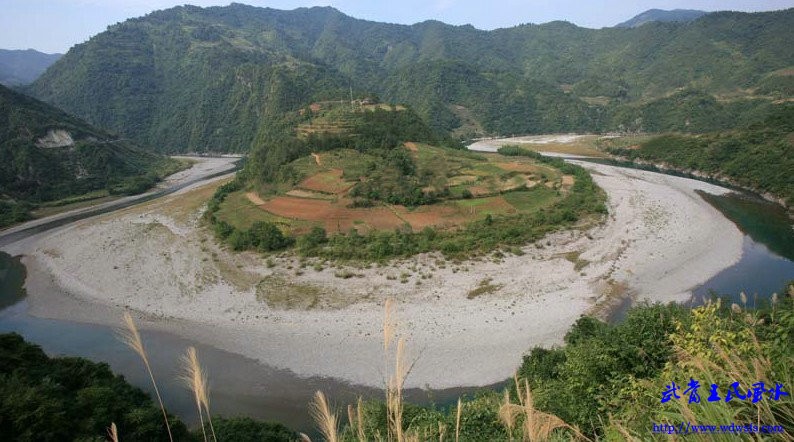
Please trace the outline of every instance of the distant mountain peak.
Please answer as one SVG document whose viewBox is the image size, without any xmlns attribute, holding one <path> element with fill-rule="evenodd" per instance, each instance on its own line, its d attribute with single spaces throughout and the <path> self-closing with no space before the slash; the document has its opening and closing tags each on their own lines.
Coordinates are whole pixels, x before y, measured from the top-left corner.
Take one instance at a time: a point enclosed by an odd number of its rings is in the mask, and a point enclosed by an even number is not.
<svg viewBox="0 0 794 442">
<path fill-rule="evenodd" d="M 671 10 L 651 9 L 637 15 L 629 20 L 614 26 L 620 28 L 635 28 L 651 22 L 686 22 L 693 21 L 709 13 L 708 12 L 699 10 L 677 9 Z"/>
<path fill-rule="evenodd" d="M 17 50 L 12 50 L 0 49 L 0 84 L 11 86 L 17 86 L 29 84 L 36 80 L 45 70 L 62 56 L 62 54 L 47 54 L 33 49 Z"/>
</svg>

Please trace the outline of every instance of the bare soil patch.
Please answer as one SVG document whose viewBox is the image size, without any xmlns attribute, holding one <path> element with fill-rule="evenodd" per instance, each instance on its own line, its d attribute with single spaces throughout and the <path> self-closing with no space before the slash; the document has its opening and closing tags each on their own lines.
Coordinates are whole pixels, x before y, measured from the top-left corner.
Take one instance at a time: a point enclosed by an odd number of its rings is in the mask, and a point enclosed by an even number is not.
<svg viewBox="0 0 794 442">
<path fill-rule="evenodd" d="M 297 186 L 303 189 L 332 194 L 342 194 L 349 190 L 354 184 L 350 182 L 343 180 L 343 169 L 332 169 L 328 171 L 318 173 L 306 179 Z"/>
<path fill-rule="evenodd" d="M 354 228 L 365 231 L 372 229 L 393 229 L 401 226 L 405 223 L 386 207 L 364 208 L 351 208 L 345 207 L 350 201 L 344 199 L 334 202 L 324 200 L 301 198 L 286 196 L 279 196 L 268 201 L 259 207 L 275 215 L 287 218 L 317 222 L 322 224 L 328 232 L 344 232 Z"/>
<path fill-rule="evenodd" d="M 396 206 L 395 209 L 398 213 L 400 217 L 410 224 L 414 231 L 420 231 L 426 227 L 432 227 L 445 228 L 454 227 L 463 223 L 467 219 L 464 215 L 458 208 L 448 205 L 437 205 L 433 206 L 426 206 L 411 210 L 401 206 Z"/>
</svg>

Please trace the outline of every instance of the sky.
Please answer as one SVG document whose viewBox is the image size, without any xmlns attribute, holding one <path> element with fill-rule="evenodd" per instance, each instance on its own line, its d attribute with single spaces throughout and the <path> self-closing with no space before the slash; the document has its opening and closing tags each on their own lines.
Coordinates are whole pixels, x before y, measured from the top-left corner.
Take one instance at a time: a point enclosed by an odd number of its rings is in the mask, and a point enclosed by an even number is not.
<svg viewBox="0 0 794 442">
<path fill-rule="evenodd" d="M 683 9 L 753 11 L 779 10 L 794 7 L 794 0 L 407 0 L 383 2 L 375 0 L 237 0 L 238 3 L 281 9 L 315 6 L 332 6 L 346 14 L 358 18 L 383 22 L 410 24 L 433 19 L 456 25 L 470 24 L 480 29 L 491 29 L 514 26 L 525 23 L 543 23 L 556 20 L 565 20 L 584 27 L 597 28 L 612 26 L 649 9 Z M 80 43 L 105 30 L 107 26 L 160 9 L 164 9 L 186 3 L 199 6 L 228 5 L 230 0 L 3 0 L 0 16 L 0 49 L 34 49 L 50 53 L 67 51 L 71 46 Z"/>
</svg>

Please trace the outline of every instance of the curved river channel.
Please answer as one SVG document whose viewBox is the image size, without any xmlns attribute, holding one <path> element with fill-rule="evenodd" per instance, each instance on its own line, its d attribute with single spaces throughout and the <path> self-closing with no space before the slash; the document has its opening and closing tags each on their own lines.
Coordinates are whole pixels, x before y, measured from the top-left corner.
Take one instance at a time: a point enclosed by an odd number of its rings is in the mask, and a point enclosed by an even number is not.
<svg viewBox="0 0 794 442">
<path fill-rule="evenodd" d="M 377 389 L 355 386 L 327 378 L 301 378 L 286 370 L 275 369 L 246 358 L 167 333 L 143 330 L 142 335 L 147 347 L 153 368 L 158 377 L 167 408 L 190 424 L 196 421 L 190 394 L 174 380 L 178 372 L 177 359 L 187 346 L 196 346 L 210 376 L 214 413 L 227 416 L 244 415 L 283 423 L 299 431 L 315 433 L 306 408 L 315 390 L 322 389 L 338 404 L 352 403 L 357 396 L 378 397 L 383 394 Z M 743 254 L 740 261 L 693 290 L 693 304 L 713 293 L 735 297 L 743 290 L 753 300 L 781 290 L 787 282 L 794 280 L 794 230 L 784 209 L 752 195 L 740 193 L 723 196 L 701 195 L 744 232 Z M 111 327 L 67 321 L 37 318 L 29 315 L 24 291 L 25 269 L 18 259 L 0 251 L 0 333 L 17 332 L 29 341 L 38 344 L 50 355 L 77 356 L 108 363 L 114 372 L 122 374 L 133 384 L 151 393 L 150 384 L 137 356 L 117 341 Z M 412 390 L 405 393 L 409 400 L 417 403 L 445 405 L 450 404 L 462 394 L 473 393 L 478 388 L 457 388 L 436 391 Z M 0 236 L 0 248 L 16 240 L 95 215 L 122 207 L 118 206 L 102 210 L 93 210 L 41 225 L 30 231 Z M 178 190 L 175 186 L 131 202 L 125 206 L 162 196 Z M 618 310 L 626 310 L 627 304 Z"/>
</svg>

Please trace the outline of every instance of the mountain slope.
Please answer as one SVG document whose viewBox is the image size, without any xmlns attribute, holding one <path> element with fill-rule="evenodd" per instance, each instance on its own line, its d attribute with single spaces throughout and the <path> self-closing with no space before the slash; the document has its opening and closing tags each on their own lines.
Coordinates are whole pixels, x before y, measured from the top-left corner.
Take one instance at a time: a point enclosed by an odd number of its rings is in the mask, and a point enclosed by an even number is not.
<svg viewBox="0 0 794 442">
<path fill-rule="evenodd" d="M 693 21 L 709 13 L 708 12 L 699 10 L 678 9 L 670 10 L 650 9 L 637 15 L 630 19 L 615 26 L 618 28 L 635 28 L 651 22 L 688 22 Z"/>
<path fill-rule="evenodd" d="M 463 124 L 461 115 L 471 116 L 487 133 L 513 133 L 579 131 L 606 131 L 635 125 L 635 111 L 686 89 L 713 95 L 740 94 L 732 99 L 703 104 L 715 118 L 698 127 L 686 123 L 688 115 L 658 129 L 689 131 L 720 129 L 737 115 L 763 114 L 774 97 L 756 97 L 751 91 L 772 72 L 790 67 L 794 54 L 790 39 L 794 25 L 794 9 L 770 13 L 713 13 L 691 24 L 653 23 L 634 29 L 587 29 L 560 22 L 487 31 L 430 21 L 408 26 L 357 20 L 328 7 L 284 11 L 235 4 L 225 7 L 175 7 L 121 23 L 73 48 L 29 88 L 32 94 L 89 120 L 164 151 L 204 150 L 245 151 L 257 145 L 258 134 L 312 101 L 345 99 L 351 95 L 375 94 L 386 101 L 408 103 L 436 129 L 451 130 Z"/>
<path fill-rule="evenodd" d="M 45 70 L 59 59 L 64 54 L 47 54 L 32 49 L 24 50 L 10 50 L 0 49 L 0 84 L 8 86 L 15 86 L 29 84 L 36 80 Z"/>
<path fill-rule="evenodd" d="M 663 135 L 631 147 L 611 145 L 622 142 L 608 140 L 603 143 L 611 152 L 634 160 L 640 160 L 678 169 L 698 172 L 703 175 L 725 181 L 766 194 L 789 208 L 794 204 L 794 180 L 791 172 L 794 168 L 794 104 L 787 103 L 778 107 L 762 122 L 743 129 L 696 135 L 672 134 Z"/>
<path fill-rule="evenodd" d="M 0 86 L 0 204 L 4 208 L 0 226 L 21 220 L 5 218 L 14 210 L 24 219 L 24 212 L 16 209 L 19 203 L 30 205 L 73 197 L 100 190 L 108 193 L 134 193 L 146 190 L 159 178 L 180 168 L 179 162 L 141 149 L 130 142 L 119 139 L 47 104 Z"/>
</svg>

